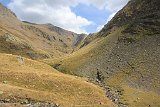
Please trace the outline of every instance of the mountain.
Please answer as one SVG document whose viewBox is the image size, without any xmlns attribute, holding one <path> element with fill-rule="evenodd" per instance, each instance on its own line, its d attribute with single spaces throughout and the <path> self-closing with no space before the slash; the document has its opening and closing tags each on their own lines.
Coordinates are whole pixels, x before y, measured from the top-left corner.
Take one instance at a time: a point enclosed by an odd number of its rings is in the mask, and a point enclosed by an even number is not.
<svg viewBox="0 0 160 107">
<path fill-rule="evenodd" d="M 26 106 L 28 107 L 32 106 L 37 107 L 42 107 L 47 106 L 51 107 L 56 107 L 87 106 L 93 106 L 97 107 L 101 106 L 112 107 L 118 107 L 112 101 L 105 96 L 104 88 L 101 87 L 89 82 L 87 78 L 82 78 L 61 73 L 56 70 L 52 67 L 39 61 L 40 59 L 53 58 L 57 58 L 64 55 L 72 53 L 74 51 L 78 50 L 82 42 L 86 36 L 85 34 L 77 34 L 73 32 L 62 29 L 51 24 L 38 24 L 32 23 L 25 21 L 20 21 L 14 13 L 10 10 L 0 4 L 0 106 L 9 107 L 22 107 Z"/>
<path fill-rule="evenodd" d="M 85 34 L 77 34 L 73 32 L 69 31 L 63 29 L 50 24 L 37 24 L 31 23 L 24 21 L 23 22 L 19 20 L 15 14 L 10 10 L 5 7 L 1 4 L 0 5 L 0 15 L 0 52 L 12 54 L 19 55 L 29 58 L 36 59 L 41 59 L 55 57 L 59 57 L 68 53 L 72 53 L 77 46 L 86 36 Z"/>
<path fill-rule="evenodd" d="M 160 0 L 130 0 L 126 6 L 120 10 L 104 28 L 99 32 L 87 35 L 83 34 L 78 34 L 63 29 L 50 24 L 37 24 L 19 20 L 13 12 L 0 4 L 0 30 L 0 89 L 0 102 L 4 103 L 8 102 L 8 104 L 15 103 L 29 104 L 40 103 L 48 105 L 52 103 L 67 107 L 79 105 L 100 107 L 102 106 L 117 107 L 115 106 L 124 107 L 160 107 L 160 66 L 159 68 L 160 60 Z"/>
<path fill-rule="evenodd" d="M 91 79 L 91 81 L 96 81 L 102 84 L 106 87 L 107 92 L 107 96 L 114 102 L 120 106 L 139 107 L 160 107 L 160 79 L 159 81 L 160 73 L 160 66 L 159 68 L 160 60 L 160 0 L 130 0 L 128 4 L 116 14 L 110 22 L 104 26 L 104 28 L 99 32 L 91 35 L 86 38 L 81 46 L 81 49 L 69 55 L 63 57 L 59 59 L 52 59 L 44 60 L 44 62 L 49 64 L 61 72 L 84 77 L 87 77 Z"/>
<path fill-rule="evenodd" d="M 152 1 L 148 0 L 131 0 L 121 11 L 117 13 L 113 19 L 102 29 L 101 33 L 103 34 L 102 32 L 110 31 L 115 27 L 126 26 L 124 33 L 139 34 L 141 33 L 149 35 L 158 34 L 160 33 L 159 30 L 159 22 L 160 12 L 159 14 L 160 8 L 159 9 L 160 2 L 157 0 Z"/>
</svg>

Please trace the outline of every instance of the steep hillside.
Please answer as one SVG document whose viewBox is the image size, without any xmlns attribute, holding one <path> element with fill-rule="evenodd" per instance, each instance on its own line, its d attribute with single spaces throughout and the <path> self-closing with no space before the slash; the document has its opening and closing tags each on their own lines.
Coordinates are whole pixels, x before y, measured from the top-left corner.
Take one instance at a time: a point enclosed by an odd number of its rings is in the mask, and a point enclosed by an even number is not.
<svg viewBox="0 0 160 107">
<path fill-rule="evenodd" d="M 55 70 L 51 67 L 45 64 L 35 61 L 18 56 L 8 55 L 4 54 L 0 54 L 0 86 L 0 96 L 1 102 L 11 103 L 15 103 L 28 104 L 32 102 L 53 103 L 66 107 L 77 106 L 96 106 L 94 107 L 104 106 L 115 107 L 115 106 L 105 95 L 103 89 L 95 85 L 90 83 L 85 79 L 81 78 L 63 74 Z"/>
<path fill-rule="evenodd" d="M 145 34 L 149 35 L 158 34 L 160 33 L 159 28 L 160 23 L 159 19 L 160 15 L 159 10 L 160 12 L 159 4 L 160 6 L 160 1 L 154 0 L 155 1 L 147 0 L 130 0 L 126 6 L 116 14 L 112 20 L 107 24 L 104 27 L 99 33 L 100 34 L 89 37 L 85 40 L 85 43 L 89 42 L 94 39 L 101 36 L 105 36 L 111 33 L 111 32 L 117 30 L 115 29 L 122 26 L 126 28 L 125 29 L 123 32 L 132 34 L 145 35 Z"/>
<path fill-rule="evenodd" d="M 142 32 L 143 36 L 145 34 L 149 35 L 158 34 L 160 33 L 159 30 L 160 20 L 159 22 L 160 12 L 159 14 L 160 10 L 159 5 L 160 5 L 160 1 L 156 0 L 153 1 L 149 0 L 130 0 L 128 4 L 120 11 L 116 14 L 114 18 L 106 25 L 105 26 L 100 32 L 102 36 L 107 33 L 108 33 L 113 30 L 117 27 L 125 26 L 126 28 L 124 32 L 126 33 L 135 34 L 141 34 Z"/>
<path fill-rule="evenodd" d="M 21 22 L 21 21 L 17 19 L 16 15 L 10 10 L 5 7 L 1 4 L 0 5 L 0 42 L 1 40 L 0 47 L 0 52 L 13 54 L 20 55 L 30 58 L 35 59 L 41 59 L 55 57 L 59 57 L 68 53 L 72 53 L 79 43 L 84 39 L 86 35 L 84 34 L 77 34 L 73 32 L 65 30 L 61 28 L 54 26 L 50 24 L 37 24 L 26 22 L 27 21 Z"/>
<path fill-rule="evenodd" d="M 122 106 L 121 103 L 122 103 L 131 107 L 160 107 L 160 79 L 159 81 L 160 73 L 160 66 L 159 68 L 160 60 L 160 0 L 130 0 L 128 4 L 114 16 L 114 17 L 99 33 L 89 36 L 85 41 L 84 47 L 78 51 L 70 55 L 63 57 L 59 59 L 55 59 L 45 60 L 45 62 L 51 65 L 55 68 L 63 72 L 75 75 L 88 77 L 97 81 L 107 86 L 107 94 L 114 102 L 120 106 Z"/>
</svg>

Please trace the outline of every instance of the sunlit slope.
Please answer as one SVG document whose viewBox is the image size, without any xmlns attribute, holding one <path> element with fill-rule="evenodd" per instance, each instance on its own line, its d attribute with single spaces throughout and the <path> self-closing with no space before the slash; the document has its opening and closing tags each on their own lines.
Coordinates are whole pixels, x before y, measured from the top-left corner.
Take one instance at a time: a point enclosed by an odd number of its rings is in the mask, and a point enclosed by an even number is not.
<svg viewBox="0 0 160 107">
<path fill-rule="evenodd" d="M 76 49 L 78 49 L 78 46 L 85 37 L 87 35 L 83 34 L 77 34 L 73 32 L 57 27 L 51 24 L 37 24 L 24 21 L 20 21 L 14 13 L 6 7 L 1 4 L 0 5 L 0 52 L 17 55 L 20 55 L 28 58 L 35 59 L 41 59 L 58 57 L 71 53 Z"/>
<path fill-rule="evenodd" d="M 105 53 L 102 51 L 108 50 L 105 52 L 111 52 L 111 51 L 114 47 L 116 44 L 117 43 L 112 41 L 118 41 L 118 37 L 120 33 L 121 29 L 118 30 L 112 34 L 106 37 L 100 37 L 96 39 L 86 46 L 77 51 L 72 54 L 70 54 L 60 58 L 51 59 L 41 60 L 44 62 L 52 66 L 59 64 L 59 66 L 57 66 L 57 69 L 65 73 L 73 74 L 83 76 L 97 76 L 95 75 L 91 75 L 91 73 L 96 74 L 96 70 L 90 70 L 89 72 L 85 70 L 80 70 L 83 68 L 87 68 L 88 66 L 88 64 L 90 64 L 96 61 L 99 61 L 98 58 L 101 57 L 102 53 Z M 99 64 L 100 66 L 100 63 L 97 65 L 95 65 L 95 69 Z M 81 72 L 78 72 L 79 71 Z"/>
<path fill-rule="evenodd" d="M 0 54 L 0 82 L 1 80 L 0 87 L 0 91 L 4 93 L 2 94 L 1 92 L 0 99 L 6 98 L 11 100 L 17 97 L 17 101 L 28 98 L 38 101 L 54 102 L 55 103 L 62 105 L 64 105 L 64 107 L 69 107 L 72 105 L 78 105 L 95 106 L 105 105 L 110 107 L 114 106 L 112 102 L 105 97 L 105 92 L 99 87 L 90 83 L 89 83 L 84 79 L 67 75 L 60 73 L 49 66 L 45 64 L 35 61 L 31 61 L 33 60 L 23 58 L 19 56 Z"/>
<path fill-rule="evenodd" d="M 160 61 L 160 40 L 159 35 L 146 36 L 139 39 L 133 42 L 129 40 L 133 39 L 125 39 L 125 35 L 120 31 L 123 29 L 117 29 L 117 31 L 113 32 L 109 35 L 105 37 L 98 38 L 89 44 L 87 46 L 72 54 L 58 59 L 45 60 L 45 62 L 49 64 L 54 67 L 56 65 L 60 65 L 56 67 L 59 71 L 75 75 L 88 77 L 97 80 L 97 72 L 100 72 L 102 74 L 102 78 L 105 78 L 101 82 L 108 86 L 115 91 L 116 90 L 123 93 L 119 97 L 122 102 L 132 107 L 138 107 L 150 105 L 157 107 L 160 105 L 160 95 L 159 97 L 160 89 L 160 83 L 159 79 L 160 75 L 160 69 L 159 65 Z M 135 97 L 134 93 L 137 93 Z"/>
<path fill-rule="evenodd" d="M 99 81 L 109 87 L 109 90 L 112 90 L 113 95 L 118 95 L 119 102 L 127 105 L 130 107 L 139 107 L 148 106 L 159 107 L 160 103 L 160 94 L 160 79 L 159 81 L 160 73 L 160 66 L 159 68 L 160 60 L 160 20 L 159 22 L 160 16 L 159 0 L 149 1 L 151 0 L 131 0 L 123 9 L 119 11 L 109 23 L 98 33 L 93 35 L 93 37 L 88 37 L 84 43 L 88 43 L 88 45 L 85 44 L 84 47 L 77 52 L 58 60 L 55 59 L 51 60 L 44 60 L 55 68 L 55 64 L 60 64 L 56 68 L 60 71 L 76 75 L 88 77 Z"/>
</svg>

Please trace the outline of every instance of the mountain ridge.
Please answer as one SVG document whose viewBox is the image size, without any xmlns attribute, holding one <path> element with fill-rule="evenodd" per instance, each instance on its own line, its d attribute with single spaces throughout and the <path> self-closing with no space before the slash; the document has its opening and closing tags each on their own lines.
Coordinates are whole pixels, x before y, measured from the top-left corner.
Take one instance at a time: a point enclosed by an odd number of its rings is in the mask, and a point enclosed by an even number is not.
<svg viewBox="0 0 160 107">
<path fill-rule="evenodd" d="M 56 64 L 60 64 L 56 69 L 64 73 L 81 76 L 83 77 L 87 77 L 94 81 L 98 81 L 108 87 L 109 92 L 111 91 L 115 98 L 111 97 L 111 99 L 115 101 L 115 103 L 121 106 L 121 103 L 126 105 L 130 107 L 136 107 L 149 106 L 158 107 L 159 105 L 160 99 L 155 96 L 159 96 L 160 90 L 160 82 L 158 79 L 160 76 L 160 66 L 159 68 L 160 59 L 159 61 L 160 55 L 160 44 L 160 29 L 159 31 L 160 26 L 159 21 L 160 17 L 159 12 L 160 14 L 159 0 L 153 0 L 155 1 L 147 0 L 131 0 L 124 8 L 117 13 L 109 23 L 105 25 L 103 29 L 99 32 L 87 37 L 84 41 L 81 49 L 74 53 L 70 55 L 63 57 L 59 59 L 52 59 L 44 60 L 44 62 L 54 66 Z M 138 93 L 135 97 L 133 93 Z M 154 96 L 157 99 L 153 99 Z"/>
<path fill-rule="evenodd" d="M 0 37 L 3 42 L 1 45 L 2 48 L 1 51 L 2 53 L 2 49 L 5 52 L 14 54 L 19 55 L 21 55 L 25 57 L 29 57 L 33 59 L 42 59 L 54 57 L 59 57 L 65 54 L 70 53 L 71 53 L 76 50 L 76 49 L 78 45 L 86 36 L 86 34 L 78 34 L 55 26 L 50 24 L 36 24 L 24 21 L 25 22 L 20 21 L 13 12 L 5 7 L 1 4 L 0 6 L 0 10 L 2 14 L 0 14 L 0 19 L 1 25 L 0 23 L 1 28 L 1 32 L 5 34 L 5 35 L 1 35 Z M 17 44 L 12 41 L 4 41 L 4 38 L 6 38 L 6 35 L 8 34 L 7 38 L 10 37 L 14 38 L 15 40 L 17 39 L 21 40 L 24 39 L 22 45 L 29 43 L 28 45 L 30 45 L 30 49 L 28 48 L 26 48 L 26 49 L 22 46 L 19 47 Z M 3 46 L 2 45 L 6 44 L 7 45 Z"/>
</svg>

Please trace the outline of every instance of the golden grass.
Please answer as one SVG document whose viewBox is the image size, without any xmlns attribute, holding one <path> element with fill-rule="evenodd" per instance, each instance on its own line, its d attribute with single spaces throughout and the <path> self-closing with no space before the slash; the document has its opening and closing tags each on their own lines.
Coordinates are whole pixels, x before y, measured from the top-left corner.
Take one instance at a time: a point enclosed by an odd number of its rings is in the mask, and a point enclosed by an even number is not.
<svg viewBox="0 0 160 107">
<path fill-rule="evenodd" d="M 126 104 L 130 107 L 159 107 L 160 105 L 160 95 L 158 95 L 158 93 L 151 91 L 144 90 L 143 88 L 138 88 L 130 87 L 126 81 L 127 74 L 124 73 L 124 72 L 120 72 L 116 74 L 108 79 L 106 79 L 106 84 L 113 88 L 114 89 L 121 91 L 120 100 L 122 102 Z"/>
<path fill-rule="evenodd" d="M 160 105 L 160 95 L 157 94 L 157 93 L 150 91 L 145 91 L 140 89 L 136 89 L 128 86 L 129 85 L 124 85 L 126 86 L 122 86 L 124 90 L 123 96 L 122 94 L 121 99 L 124 103 L 125 101 L 129 106 L 130 107 L 159 107 Z"/>
<path fill-rule="evenodd" d="M 110 100 L 106 98 L 105 93 L 102 88 L 99 87 L 93 84 L 87 82 L 86 79 L 81 78 L 68 75 L 67 75 L 60 73 L 49 66 L 43 63 L 24 58 L 24 63 L 23 63 L 19 60 L 21 60 L 19 56 L 8 55 L 4 54 L 0 54 L 0 91 L 2 91 L 5 93 L 0 96 L 0 98 L 8 98 L 12 96 L 17 96 L 23 98 L 30 98 L 39 101 L 43 101 L 54 102 L 66 106 L 64 107 L 69 107 L 72 105 L 84 105 L 89 106 L 96 107 L 104 105 L 111 106 L 109 107 L 115 106 Z M 4 84 L 3 81 L 7 81 L 7 84 Z"/>
</svg>

